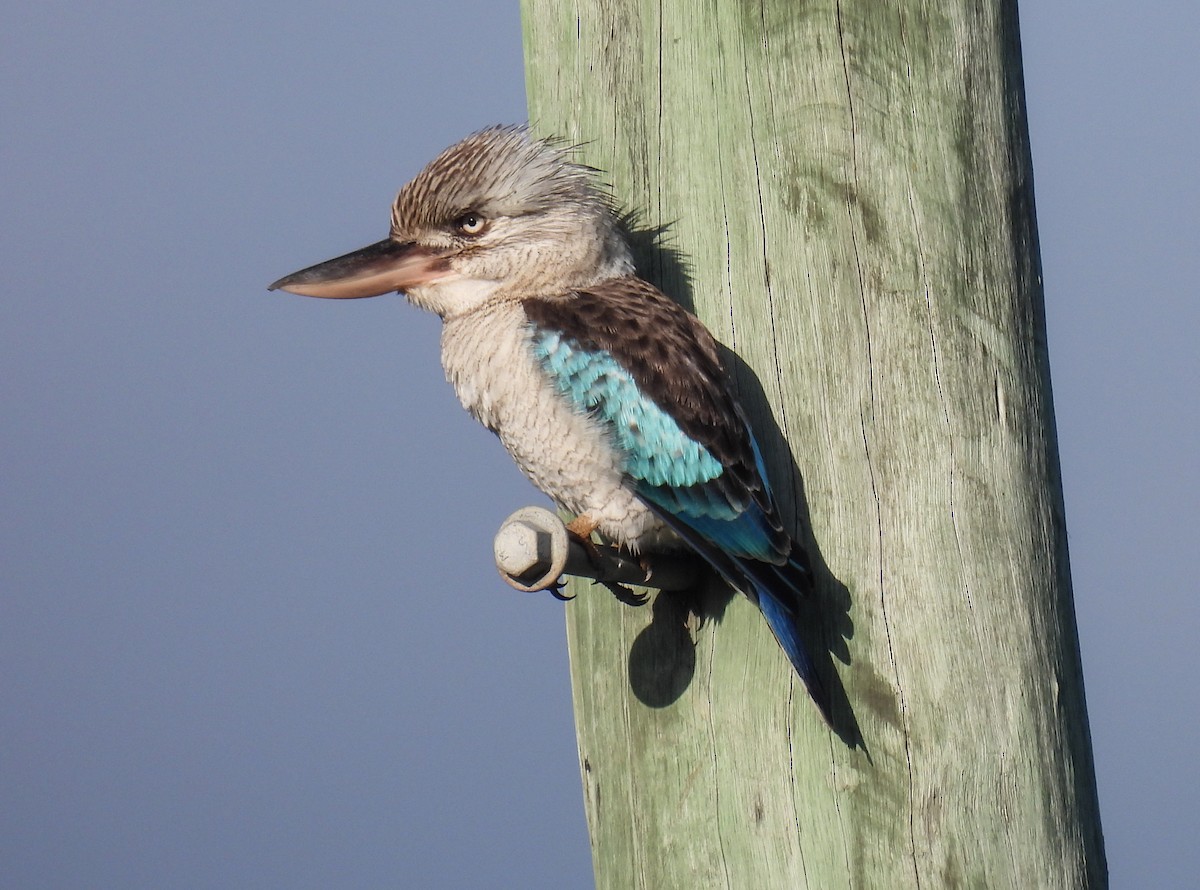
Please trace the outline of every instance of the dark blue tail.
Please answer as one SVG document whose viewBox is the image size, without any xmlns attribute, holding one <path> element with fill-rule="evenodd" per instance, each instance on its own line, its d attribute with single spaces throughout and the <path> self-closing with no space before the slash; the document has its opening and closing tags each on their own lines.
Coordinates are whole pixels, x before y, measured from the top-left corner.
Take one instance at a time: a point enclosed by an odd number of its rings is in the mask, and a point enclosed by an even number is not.
<svg viewBox="0 0 1200 890">
<path fill-rule="evenodd" d="M 734 555 L 722 549 L 678 517 L 647 500 L 648 505 L 686 542 L 718 572 L 730 586 L 742 592 L 759 607 L 774 635 L 828 724 L 833 727 L 830 699 L 799 633 L 798 604 L 812 593 L 811 576 L 806 566 L 803 551 L 794 543 L 788 561 L 781 565 Z"/>
<path fill-rule="evenodd" d="M 794 558 L 781 566 L 749 560 L 735 560 L 753 591 L 745 589 L 746 585 L 730 581 L 758 605 L 776 639 L 807 689 L 809 694 L 829 725 L 833 725 L 829 696 L 817 672 L 816 667 L 800 635 L 798 610 L 799 602 L 811 594 L 811 580 L 807 569 Z"/>
</svg>

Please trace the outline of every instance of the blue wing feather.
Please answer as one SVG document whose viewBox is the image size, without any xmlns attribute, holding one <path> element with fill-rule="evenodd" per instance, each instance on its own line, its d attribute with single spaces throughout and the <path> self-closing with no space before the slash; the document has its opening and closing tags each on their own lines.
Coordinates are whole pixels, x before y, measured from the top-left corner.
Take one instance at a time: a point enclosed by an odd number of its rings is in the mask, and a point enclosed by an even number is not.
<svg viewBox="0 0 1200 890">
<path fill-rule="evenodd" d="M 625 460 L 625 472 L 632 478 L 650 486 L 661 486 L 671 489 L 683 489 L 718 478 L 725 470 L 706 448 L 686 435 L 672 417 L 653 402 L 642 395 L 631 376 L 609 352 L 583 350 L 555 331 L 542 331 L 534 335 L 534 351 L 546 372 L 554 379 L 559 388 L 575 405 L 601 419 L 614 436 L 618 448 Z"/>
<path fill-rule="evenodd" d="M 608 350 L 586 347 L 559 331 L 535 328 L 532 333 L 533 353 L 562 394 L 576 406 L 602 421 L 624 461 L 623 469 L 639 497 L 731 584 L 758 605 L 775 637 L 828 721 L 830 716 L 827 696 L 798 632 L 796 606 L 812 587 L 803 555 L 783 531 L 767 486 L 761 453 L 737 405 L 731 401 L 734 415 L 724 420 L 742 427 L 724 434 L 748 438 L 754 466 L 725 467 L 706 445 L 689 436 L 666 408 L 644 394 L 633 374 Z"/>
</svg>

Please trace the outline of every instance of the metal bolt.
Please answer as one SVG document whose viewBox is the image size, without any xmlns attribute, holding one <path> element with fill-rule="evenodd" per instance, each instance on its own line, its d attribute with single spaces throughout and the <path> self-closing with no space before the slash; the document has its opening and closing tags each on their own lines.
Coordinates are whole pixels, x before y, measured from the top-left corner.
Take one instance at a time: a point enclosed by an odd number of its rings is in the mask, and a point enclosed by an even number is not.
<svg viewBox="0 0 1200 890">
<path fill-rule="evenodd" d="M 545 589 L 555 584 L 565 569 L 569 547 L 569 540 L 565 527 L 555 514 L 541 507 L 525 507 L 511 514 L 504 522 L 495 537 L 493 546 L 496 565 L 503 579 L 516 589 L 529 592 Z"/>
<path fill-rule="evenodd" d="M 658 554 L 637 559 L 615 548 L 597 545 L 589 553 L 576 541 L 571 540 L 562 522 L 552 511 L 539 507 L 525 507 L 511 514 L 501 526 L 495 537 L 493 546 L 496 565 L 505 582 L 519 590 L 529 592 L 547 589 L 555 585 L 564 573 L 620 584 L 649 585 L 665 590 L 682 590 L 694 586 L 698 576 L 696 559 L 685 556 L 676 557 Z"/>
</svg>

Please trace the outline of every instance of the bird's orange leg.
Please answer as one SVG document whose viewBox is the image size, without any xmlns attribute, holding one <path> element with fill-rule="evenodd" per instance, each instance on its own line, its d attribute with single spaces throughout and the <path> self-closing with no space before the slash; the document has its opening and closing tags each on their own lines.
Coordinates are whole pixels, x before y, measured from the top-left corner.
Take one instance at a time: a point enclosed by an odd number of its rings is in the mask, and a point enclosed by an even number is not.
<svg viewBox="0 0 1200 890">
<path fill-rule="evenodd" d="M 565 526 L 568 533 L 580 542 L 594 567 L 599 568 L 601 564 L 599 553 L 596 546 L 591 537 L 599 525 L 598 521 L 585 513 L 579 515 Z"/>
</svg>

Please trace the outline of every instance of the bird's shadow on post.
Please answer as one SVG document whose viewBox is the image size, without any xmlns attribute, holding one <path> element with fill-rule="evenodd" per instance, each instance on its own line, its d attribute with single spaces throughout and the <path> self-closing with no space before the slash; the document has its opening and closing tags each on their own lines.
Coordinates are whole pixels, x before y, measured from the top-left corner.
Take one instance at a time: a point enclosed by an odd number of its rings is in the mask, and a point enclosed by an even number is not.
<svg viewBox="0 0 1200 890">
<path fill-rule="evenodd" d="M 722 346 L 722 358 L 737 387 L 741 402 L 755 419 L 754 432 L 764 454 L 789 456 L 796 522 L 792 537 L 805 545 L 813 578 L 814 596 L 801 603 L 799 630 L 829 697 L 834 731 L 848 747 L 867 747 L 833 658 L 850 665 L 849 643 L 854 630 L 850 614 L 851 600 L 848 588 L 832 574 L 814 538 L 802 475 L 786 439 L 774 417 L 758 376 L 739 356 Z M 695 633 L 700 622 L 720 621 L 735 592 L 710 571 L 695 591 L 660 592 L 652 602 L 652 621 L 633 642 L 629 656 L 629 674 L 632 691 L 645 705 L 664 708 L 678 699 L 688 687 L 696 670 Z M 686 257 L 665 238 L 670 225 L 644 226 L 636 215 L 626 215 L 622 220 L 639 272 L 689 311 L 695 311 L 690 272 Z M 774 480 L 776 493 L 788 490 Z"/>
</svg>

